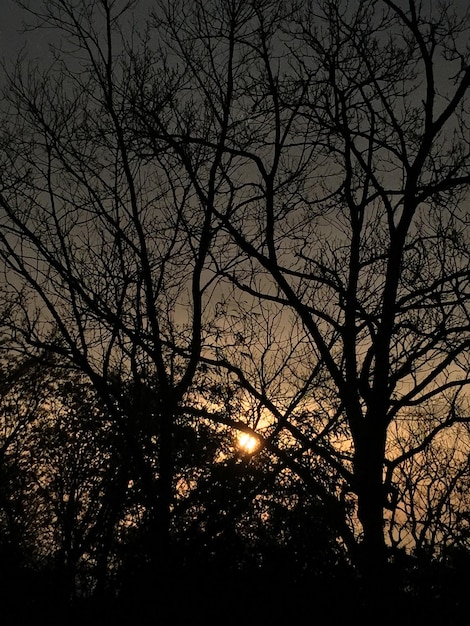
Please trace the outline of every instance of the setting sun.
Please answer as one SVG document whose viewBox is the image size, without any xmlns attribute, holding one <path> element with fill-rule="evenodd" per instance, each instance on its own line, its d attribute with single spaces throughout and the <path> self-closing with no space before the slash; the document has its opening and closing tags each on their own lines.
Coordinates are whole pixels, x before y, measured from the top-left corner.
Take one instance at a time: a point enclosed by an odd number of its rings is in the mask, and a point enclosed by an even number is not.
<svg viewBox="0 0 470 626">
<path fill-rule="evenodd" d="M 256 450 L 259 445 L 259 441 L 258 438 L 248 433 L 240 433 L 238 436 L 238 445 L 243 451 L 248 453 L 252 453 Z"/>
</svg>

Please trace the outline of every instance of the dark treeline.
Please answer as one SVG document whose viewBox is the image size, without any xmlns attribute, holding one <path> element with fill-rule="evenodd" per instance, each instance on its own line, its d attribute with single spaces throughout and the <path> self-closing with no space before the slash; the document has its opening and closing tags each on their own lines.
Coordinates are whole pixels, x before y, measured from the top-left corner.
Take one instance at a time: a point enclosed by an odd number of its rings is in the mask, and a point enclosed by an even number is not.
<svg viewBox="0 0 470 626">
<path fill-rule="evenodd" d="M 302 483 L 283 471 L 275 459 L 266 454 L 252 456 L 239 448 L 228 428 L 218 429 L 183 414 L 175 427 L 175 497 L 170 537 L 171 562 L 160 571 L 148 518 L 145 487 L 121 435 L 91 387 L 81 375 L 48 362 L 9 363 L 10 369 L 3 371 L 2 408 L 2 464 L 1 519 L 2 592 L 21 622 L 25 610 L 33 617 L 35 609 L 73 617 L 73 612 L 101 606 L 117 617 L 117 610 L 145 610 L 146 603 L 188 618 L 202 606 L 215 616 L 223 610 L 248 619 L 257 604 L 267 610 L 276 589 L 288 599 L 295 586 L 314 578 L 318 588 L 332 596 L 321 580 L 325 576 L 329 586 L 349 573 L 348 560 L 329 527 L 320 503 L 311 498 Z M 144 441 L 149 426 L 145 413 L 133 413 L 135 437 Z M 132 401 L 145 408 L 141 391 Z M 155 596 L 157 582 L 166 592 Z M 18 588 L 24 600 L 18 605 Z M 130 398 L 137 392 L 131 388 L 127 391 Z"/>
<path fill-rule="evenodd" d="M 312 497 L 309 489 L 268 451 L 258 454 L 241 449 L 231 430 L 182 414 L 175 427 L 175 493 L 168 549 L 172 560 L 161 569 L 148 518 L 146 489 L 122 435 L 89 382 L 81 374 L 48 357 L 18 361 L 12 358 L 2 370 L 1 545 L 2 614 L 10 623 L 25 624 L 47 618 L 50 623 L 152 623 L 179 624 L 201 616 L 209 623 L 266 623 L 282 619 L 300 621 L 325 613 L 332 624 L 377 613 L 386 624 L 395 620 L 455 623 L 464 618 L 469 607 L 467 590 L 470 554 L 464 543 L 442 545 L 440 538 L 425 550 L 390 550 L 389 573 L 380 582 L 387 587 L 387 606 L 371 597 L 360 573 L 337 536 L 324 503 Z M 136 410 L 132 416 L 136 438 L 145 441 L 149 425 L 144 390 L 125 389 Z"/>
<path fill-rule="evenodd" d="M 470 14 L 460 3 L 411 0 L 288 0 L 46 0 L 17 2 L 33 35 L 49 45 L 43 59 L 29 59 L 27 52 L 2 68 L 3 97 L 0 107 L 0 255 L 3 265 L 0 293 L 0 464 L 1 584 L 5 609 L 21 624 L 43 612 L 62 623 L 143 620 L 175 624 L 200 617 L 210 623 L 304 622 L 325 614 L 334 620 L 461 623 L 468 610 L 470 507 L 470 420 L 468 390 L 470 366 L 470 277 L 468 189 L 470 182 Z"/>
</svg>

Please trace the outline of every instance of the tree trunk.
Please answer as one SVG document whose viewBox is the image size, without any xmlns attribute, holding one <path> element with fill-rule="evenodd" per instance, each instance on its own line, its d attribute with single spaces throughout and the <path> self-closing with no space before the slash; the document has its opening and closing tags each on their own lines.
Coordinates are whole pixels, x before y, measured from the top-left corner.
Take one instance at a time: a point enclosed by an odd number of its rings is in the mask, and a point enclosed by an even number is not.
<svg viewBox="0 0 470 626">
<path fill-rule="evenodd" d="M 370 424 L 365 426 L 362 436 L 356 442 L 354 469 L 355 469 L 356 490 L 358 498 L 358 515 L 363 531 L 363 537 L 360 549 L 360 566 L 367 585 L 372 584 L 374 588 L 381 583 L 387 564 L 387 552 L 385 540 L 383 515 L 384 503 L 383 469 L 385 454 L 385 433 L 380 429 L 371 429 Z"/>
</svg>

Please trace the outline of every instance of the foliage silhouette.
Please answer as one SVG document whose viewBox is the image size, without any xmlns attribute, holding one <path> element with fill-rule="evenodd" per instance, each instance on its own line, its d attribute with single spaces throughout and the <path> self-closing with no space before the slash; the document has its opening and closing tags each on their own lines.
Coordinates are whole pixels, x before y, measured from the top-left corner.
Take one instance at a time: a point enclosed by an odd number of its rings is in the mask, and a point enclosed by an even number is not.
<svg viewBox="0 0 470 626">
<path fill-rule="evenodd" d="M 5 263 L 1 349 L 57 366 L 33 376 L 60 404 L 50 427 L 46 399 L 19 387 L 25 399 L 11 403 L 11 389 L 4 396 L 2 522 L 27 563 L 68 573 L 65 597 L 78 594 L 81 585 L 96 596 L 113 591 L 131 599 L 148 582 L 164 598 L 183 570 L 193 582 L 200 562 L 214 586 L 222 570 L 237 590 L 245 577 L 273 581 L 284 568 L 292 573 L 292 589 L 344 571 L 344 587 L 361 612 L 369 600 L 408 608 L 415 601 L 399 581 L 414 568 L 450 572 L 449 550 L 468 550 L 469 411 L 469 256 L 467 195 L 470 176 L 468 12 L 444 2 L 437 6 L 388 0 L 281 2 L 277 0 L 196 0 L 191 3 L 156 0 L 140 22 L 142 2 L 53 0 L 23 5 L 36 26 L 54 32 L 50 61 L 31 65 L 23 58 L 6 71 L 1 130 L 0 255 Z M 237 449 L 235 432 L 255 435 L 259 445 L 251 454 Z M 37 553 L 43 529 L 51 530 L 52 562 Z M 41 450 L 48 461 L 23 467 L 24 450 Z M 429 604 L 437 607 L 443 596 L 432 581 Z"/>
</svg>

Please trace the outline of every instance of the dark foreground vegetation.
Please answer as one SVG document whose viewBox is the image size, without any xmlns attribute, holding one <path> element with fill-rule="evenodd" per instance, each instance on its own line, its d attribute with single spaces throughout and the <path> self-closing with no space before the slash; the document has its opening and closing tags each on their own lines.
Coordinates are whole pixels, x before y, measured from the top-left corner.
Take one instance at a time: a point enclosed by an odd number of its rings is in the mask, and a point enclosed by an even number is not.
<svg viewBox="0 0 470 626">
<path fill-rule="evenodd" d="M 177 430 L 178 446 L 174 514 L 166 548 L 163 553 L 145 507 L 146 491 L 125 446 L 120 448 L 121 434 L 115 429 L 102 404 L 85 378 L 43 358 L 20 363 L 11 360 L 9 370 L 3 372 L 2 425 L 0 587 L 3 624 L 183 624 L 201 621 L 207 624 L 342 623 L 346 620 L 380 619 L 380 623 L 464 624 L 470 610 L 470 554 L 461 536 L 457 546 L 440 540 L 412 551 L 390 547 L 386 565 L 377 580 L 367 580 L 340 540 L 323 502 L 311 497 L 303 482 L 288 471 L 281 471 L 274 456 L 244 452 L 231 432 L 200 421 L 191 423 L 188 416 Z M 188 488 L 197 473 L 198 481 Z"/>
<path fill-rule="evenodd" d="M 261 567 L 234 566 L 224 562 L 207 562 L 202 558 L 192 565 L 178 563 L 162 576 L 152 567 L 121 572 L 120 588 L 70 598 L 63 584 L 63 571 L 20 568 L 16 560 L 12 565 L 3 554 L 2 591 L 2 624 L 19 626 L 39 623 L 76 625 L 149 624 L 175 625 L 200 622 L 210 625 L 223 624 L 234 625 L 242 623 L 251 625 L 276 623 L 319 624 L 367 623 L 373 618 L 383 624 L 435 624 L 458 625 L 467 623 L 470 609 L 468 590 L 469 554 L 458 554 L 443 560 L 432 561 L 410 557 L 398 565 L 391 566 L 389 581 L 382 579 L 380 584 L 388 586 L 378 595 L 368 593 L 355 572 L 344 567 L 330 567 L 331 571 L 319 573 L 305 572 L 279 563 Z"/>
</svg>

